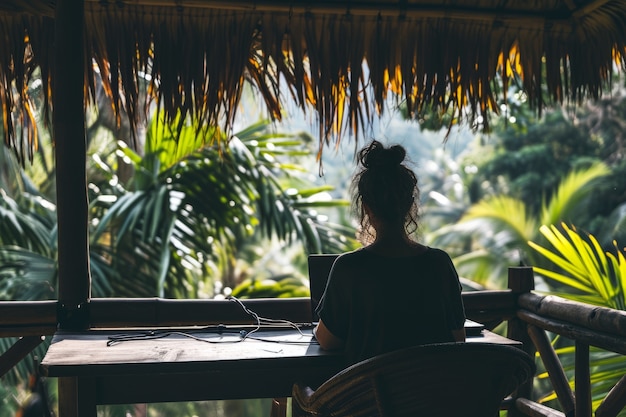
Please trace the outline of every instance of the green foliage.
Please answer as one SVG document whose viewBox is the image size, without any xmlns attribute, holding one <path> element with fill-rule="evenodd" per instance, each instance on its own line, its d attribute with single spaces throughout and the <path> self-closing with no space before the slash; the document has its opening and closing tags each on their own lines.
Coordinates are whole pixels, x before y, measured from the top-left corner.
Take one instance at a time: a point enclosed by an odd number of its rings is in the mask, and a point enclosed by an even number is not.
<svg viewBox="0 0 626 417">
<path fill-rule="evenodd" d="M 32 251 L 16 246 L 5 246 L 0 249 L 0 300 L 6 301 L 15 300 L 43 300 L 56 298 L 57 265 L 53 259 Z"/>
<path fill-rule="evenodd" d="M 524 201 L 532 215 L 542 212 L 544 200 L 550 199 L 565 175 L 574 170 L 583 170 L 601 161 L 610 168 L 610 172 L 596 185 L 595 196 L 576 220 L 577 224 L 595 234 L 604 246 L 614 239 L 626 240 L 626 229 L 620 226 L 623 220 L 620 207 L 626 203 L 626 184 L 623 180 L 626 169 L 624 158 L 624 121 L 626 117 L 626 99 L 623 90 L 616 90 L 612 97 L 569 108 L 561 107 L 544 112 L 544 118 L 532 120 L 524 116 L 527 120 L 522 123 L 522 114 L 526 114 L 527 110 L 503 105 L 502 117 L 495 119 L 493 134 L 488 137 L 479 137 L 483 143 L 465 156 L 466 163 L 477 167 L 467 183 L 471 202 L 475 202 L 492 195 L 507 195 Z M 507 113 L 511 115 L 514 123 L 505 124 Z"/>
<path fill-rule="evenodd" d="M 574 300 L 626 311 L 626 260 L 622 251 L 614 244 L 614 253 L 605 251 L 594 236 L 588 233 L 582 234 L 574 227 L 569 227 L 563 222 L 560 227 L 543 225 L 540 229 L 541 233 L 553 248 L 554 252 L 543 246 L 531 241 L 528 245 L 556 266 L 557 270 L 535 267 L 535 271 L 549 280 L 556 281 L 564 286 L 562 291 L 555 294 Z"/>
<path fill-rule="evenodd" d="M 575 301 L 626 311 L 626 257 L 614 241 L 614 251 L 605 251 L 593 235 L 579 231 L 574 227 L 561 222 L 560 227 L 543 225 L 540 230 L 552 249 L 531 241 L 529 245 L 542 256 L 550 260 L 558 268 L 554 269 L 535 267 L 534 271 L 550 281 L 557 281 L 560 285 L 561 291 L 551 291 L 551 293 Z M 590 348 L 590 361 L 593 407 L 594 411 L 607 393 L 623 376 L 623 371 L 626 366 L 626 358 L 622 355 L 597 348 Z M 557 346 L 556 351 L 573 388 L 574 382 L 574 347 L 559 338 L 555 338 L 552 343 Z M 542 402 L 553 401 L 556 397 L 555 392 L 548 392 L 543 395 Z M 541 373 L 538 378 L 543 379 L 547 378 L 547 373 Z M 618 415 L 626 415 L 626 410 Z M 566 346 L 558 347 L 565 342 Z"/>
<path fill-rule="evenodd" d="M 598 199 L 597 188 L 611 173 L 610 169 L 603 163 L 598 162 L 593 164 L 570 171 L 567 175 L 562 178 L 557 188 L 549 196 L 542 199 L 541 209 L 539 218 L 540 224 L 556 224 L 561 221 L 572 221 L 575 219 L 582 224 L 589 221 L 589 217 L 585 217 L 590 210 L 590 206 Z"/>
<path fill-rule="evenodd" d="M 15 198 L 10 197 L 4 189 L 0 188 L 0 300 L 31 300 L 54 299 L 56 292 L 56 249 L 57 245 L 56 234 L 56 207 L 42 196 L 24 192 L 18 193 Z"/>
<path fill-rule="evenodd" d="M 254 279 L 246 279 L 234 288 L 231 295 L 237 298 L 278 298 L 301 297 L 309 297 L 310 293 L 308 283 L 301 279 L 289 275 L 285 276 L 277 276 L 272 279 L 266 279 L 262 280 Z"/>
<path fill-rule="evenodd" d="M 122 184 L 116 174 L 118 161 L 107 154 L 93 153 L 88 169 L 90 173 L 89 193 L 91 226 L 90 243 L 92 294 L 97 297 L 166 295 L 172 297 L 211 296 L 213 279 L 232 275 L 233 260 L 240 258 L 246 245 L 263 245 L 263 239 L 277 239 L 285 245 L 302 244 L 306 253 L 339 252 L 356 246 L 353 228 L 330 223 L 320 212 L 348 206 L 347 201 L 324 198 L 333 187 L 315 185 L 302 175 L 304 170 L 296 162 L 297 158 L 310 155 L 300 135 L 271 132 L 268 122 L 259 122 L 241 131 L 223 147 L 214 146 L 217 130 L 185 125 L 178 136 L 154 119 L 149 130 L 145 156 L 137 154 L 121 143 L 114 153 L 132 164 L 136 173 L 129 184 Z M 3 299 L 53 299 L 56 286 L 56 207 L 42 195 L 24 191 L 24 186 L 13 187 L 15 198 L 0 188 L 0 278 L 0 293 Z M 98 150 L 106 152 L 110 148 L 92 140 Z M 235 278 L 227 279 L 229 286 L 237 283 Z"/>
<path fill-rule="evenodd" d="M 590 378 L 591 388 L 592 410 L 596 410 L 603 400 L 608 392 L 613 388 L 614 384 L 622 378 L 624 374 L 624 367 L 626 364 L 623 356 L 610 352 L 605 351 L 594 347 L 590 347 L 590 359 L 589 366 L 591 371 Z M 570 387 L 573 391 L 575 387 L 575 347 L 569 344 L 563 347 L 557 346 L 565 343 L 564 339 L 557 336 L 553 339 L 552 344 L 555 345 L 555 352 L 557 355 L 569 382 Z M 548 387 L 538 392 L 538 402 L 546 404 L 556 409 L 559 409 L 556 392 Z M 536 376 L 536 380 L 543 386 L 550 387 L 548 371 L 541 369 Z M 626 410 L 622 410 L 617 416 L 622 417 L 626 416 Z"/>
<path fill-rule="evenodd" d="M 56 298 L 56 206 L 46 194 L 50 195 L 54 189 L 54 182 L 47 174 L 51 172 L 49 156 L 53 149 L 44 150 L 40 146 L 33 158 L 33 164 L 25 168 L 18 161 L 15 155 L 3 143 L 0 147 L 0 301 L 23 300 L 40 300 Z M 0 417 L 13 416 L 29 393 L 27 385 L 28 375 L 34 372 L 32 360 L 28 356 L 6 373 L 0 381 Z M 0 352 L 5 352 L 18 340 L 15 338 L 0 338 Z M 34 350 L 33 355 L 43 357 L 48 345 L 47 341 Z M 46 139 L 41 129 L 39 138 Z"/>
<path fill-rule="evenodd" d="M 149 130 L 145 156 L 141 156 L 122 145 L 119 150 L 133 165 L 135 173 L 131 189 L 116 188 L 113 194 L 93 194 L 92 213 L 103 213 L 93 231 L 93 237 L 97 243 L 91 247 L 100 252 L 111 252 L 110 264 L 119 277 L 112 291 L 117 294 L 126 287 L 127 277 L 133 277 L 133 281 L 149 283 L 153 276 L 158 277 L 156 291 L 154 285 L 141 285 L 139 294 L 173 297 L 198 297 L 202 291 L 210 295 L 212 282 L 222 278 L 226 285 L 235 285 L 238 279 L 232 276 L 233 265 L 245 245 L 259 244 L 265 239 L 275 239 L 288 245 L 301 242 L 307 252 L 344 250 L 350 240 L 342 234 L 348 231 L 330 224 L 316 212 L 319 208 L 347 206 L 347 202 L 339 200 L 322 201 L 317 197 L 332 188 L 314 186 L 297 175 L 303 170 L 294 162 L 296 157 L 308 155 L 308 151 L 294 135 L 271 132 L 268 123 L 262 121 L 239 132 L 219 147 L 213 139 L 219 132 L 185 124 L 176 137 L 171 129 L 162 128 L 155 119 Z M 198 134 L 206 135 L 199 140 Z"/>
<path fill-rule="evenodd" d="M 608 168 L 599 162 L 587 168 L 570 172 L 560 183 L 556 191 L 551 194 L 551 198 L 543 200 L 542 210 L 538 213 L 534 213 L 523 200 L 504 195 L 488 197 L 469 207 L 457 223 L 442 227 L 429 236 L 432 244 L 444 247 L 452 254 L 456 266 L 460 274 L 484 285 L 504 289 L 507 267 L 523 264 L 548 267 L 552 262 L 535 255 L 528 247 L 528 241 L 540 239 L 539 224 L 552 224 L 576 218 L 584 218 L 585 210 L 589 201 L 595 197 L 594 191 L 597 183 L 608 174 Z"/>
<path fill-rule="evenodd" d="M 11 386 L 0 383 L 0 417 L 15 417 L 15 413 L 20 405 L 20 401 L 19 399 L 21 393 L 16 386 Z"/>
<path fill-rule="evenodd" d="M 56 224 L 56 213 L 53 205 L 41 197 L 31 195 L 27 193 L 22 193 L 15 199 L 11 198 L 4 190 L 0 188 L 0 245 L 15 245 L 44 254 L 49 255 L 57 243 L 53 240 L 57 237 L 52 232 Z"/>
<path fill-rule="evenodd" d="M 498 136 L 492 137 L 494 150 L 487 161 L 480 165 L 478 171 L 469 186 L 474 191 L 473 202 L 487 195 L 506 194 L 527 202 L 528 208 L 536 214 L 541 208 L 541 195 L 548 199 L 559 184 L 561 178 L 569 171 L 587 166 L 594 160 L 598 161 L 601 144 L 592 136 L 586 134 L 566 119 L 558 112 L 549 112 L 542 122 L 529 126 L 527 133 L 512 129 L 503 129 Z"/>
</svg>

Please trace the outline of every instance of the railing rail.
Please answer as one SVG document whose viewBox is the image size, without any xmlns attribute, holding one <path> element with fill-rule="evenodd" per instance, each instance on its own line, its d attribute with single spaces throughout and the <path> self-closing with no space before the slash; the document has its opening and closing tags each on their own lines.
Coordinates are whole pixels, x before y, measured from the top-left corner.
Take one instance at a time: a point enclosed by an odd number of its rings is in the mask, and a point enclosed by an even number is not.
<svg viewBox="0 0 626 417">
<path fill-rule="evenodd" d="M 533 401 L 528 393 L 520 393 L 509 415 L 514 416 L 549 417 L 592 417 L 590 361 L 590 347 L 595 347 L 622 355 L 626 355 L 626 312 L 619 310 L 577 302 L 550 295 L 544 296 L 531 292 L 534 279 L 531 267 L 515 276 L 509 275 L 510 285 L 520 285 L 515 317 L 509 320 L 509 336 L 523 341 L 528 353 L 538 352 L 557 397 L 561 410 L 556 410 Z M 622 377 L 618 383 L 609 391 L 595 413 L 595 417 L 616 417 L 626 405 L 626 377 Z M 574 390 L 572 391 L 561 362 L 550 341 L 548 333 L 556 334 L 571 340 L 575 349 L 574 358 Z"/>
</svg>

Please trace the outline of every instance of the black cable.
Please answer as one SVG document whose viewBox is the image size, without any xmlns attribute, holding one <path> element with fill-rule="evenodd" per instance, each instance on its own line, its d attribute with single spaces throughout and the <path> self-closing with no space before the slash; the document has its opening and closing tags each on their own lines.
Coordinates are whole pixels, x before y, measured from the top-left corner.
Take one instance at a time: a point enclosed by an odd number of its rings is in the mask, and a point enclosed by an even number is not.
<svg viewBox="0 0 626 417">
<path fill-rule="evenodd" d="M 246 307 L 240 300 L 230 295 L 226 298 L 237 303 L 241 307 L 244 312 L 252 317 L 256 322 L 256 327 L 252 330 L 244 334 L 240 341 L 245 340 L 250 334 L 254 333 L 260 329 L 261 325 L 261 320 L 258 314 Z"/>
<path fill-rule="evenodd" d="M 282 319 L 272 319 L 258 316 L 258 314 L 248 308 L 237 298 L 232 296 L 228 296 L 227 298 L 237 303 L 244 311 L 255 319 L 259 325 L 263 324 L 267 325 L 276 324 L 285 324 L 293 328 L 298 331 L 301 336 L 304 336 L 299 326 L 291 321 Z"/>
<path fill-rule="evenodd" d="M 122 334 L 108 337 L 107 346 L 111 346 L 126 341 L 149 340 L 163 338 L 173 335 L 177 335 L 187 337 L 199 341 L 210 343 L 239 343 L 249 338 L 253 340 L 275 343 L 298 344 L 308 344 L 317 341 L 313 338 L 308 341 L 295 341 L 277 340 L 258 337 L 252 335 L 263 327 L 270 327 L 278 325 L 286 325 L 297 330 L 300 336 L 305 336 L 298 325 L 292 321 L 280 319 L 273 319 L 261 317 L 255 312 L 246 307 L 240 300 L 232 296 L 226 298 L 233 301 L 239 305 L 245 313 L 252 317 L 255 323 L 252 330 L 247 331 L 240 328 L 231 328 L 221 324 L 214 326 L 207 326 L 202 328 L 185 331 L 177 330 L 149 330 L 141 332 L 135 332 L 128 334 Z M 214 340 L 202 338 L 194 335 L 194 333 L 206 333 L 208 332 L 220 335 L 231 333 L 239 335 L 239 338 L 235 340 Z"/>
<path fill-rule="evenodd" d="M 126 341 L 149 340 L 162 338 L 177 334 L 196 339 L 201 339 L 193 335 L 193 333 L 214 333 L 220 335 L 229 333 L 242 335 L 242 333 L 246 331 L 238 328 L 229 328 L 222 324 L 215 326 L 209 326 L 202 328 L 185 331 L 175 330 L 150 330 L 117 335 L 108 337 L 107 346 L 111 346 L 118 343 Z"/>
</svg>

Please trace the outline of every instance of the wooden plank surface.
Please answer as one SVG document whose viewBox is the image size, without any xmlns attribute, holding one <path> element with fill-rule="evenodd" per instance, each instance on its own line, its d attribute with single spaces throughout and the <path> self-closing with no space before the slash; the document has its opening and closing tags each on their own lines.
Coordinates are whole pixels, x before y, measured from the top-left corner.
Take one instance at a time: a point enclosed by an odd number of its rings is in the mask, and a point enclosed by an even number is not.
<svg viewBox="0 0 626 417">
<path fill-rule="evenodd" d="M 242 367 L 250 365 L 237 363 L 254 360 L 260 368 L 266 360 L 297 359 L 332 355 L 331 353 L 322 351 L 316 343 L 311 343 L 312 334 L 310 330 L 305 331 L 302 335 L 292 330 L 261 331 L 250 335 L 244 340 L 237 334 L 218 334 L 214 332 L 204 332 L 193 329 L 159 330 L 172 332 L 167 337 L 139 340 L 128 340 L 108 345 L 109 337 L 140 336 L 148 333 L 139 330 L 133 331 L 125 329 L 117 331 L 58 332 L 53 339 L 49 349 L 41 365 L 47 376 L 98 376 L 120 371 L 116 368 L 124 369 L 124 373 L 149 372 L 152 367 L 159 371 L 170 370 L 168 364 L 172 365 L 171 370 L 180 372 L 195 371 L 206 365 L 212 369 Z M 183 336 L 187 334 L 198 339 Z"/>
<path fill-rule="evenodd" d="M 193 339 L 176 332 L 159 339 L 127 340 L 110 345 L 110 337 L 146 335 L 144 330 L 119 329 L 115 330 L 95 330 L 80 332 L 59 331 L 55 336 L 41 364 L 42 374 L 49 377 L 72 378 L 79 387 L 93 387 L 72 394 L 82 398 L 67 398 L 69 404 L 79 403 L 87 397 L 93 397 L 86 403 L 107 404 L 121 404 L 143 402 L 184 401 L 220 399 L 290 397 L 293 383 L 300 380 L 312 386 L 318 385 L 345 367 L 343 355 L 336 352 L 323 351 L 313 339 L 311 329 L 303 330 L 301 334 L 294 330 L 264 330 L 251 334 L 241 342 L 237 333 L 220 334 L 193 329 Z M 486 342 L 520 346 L 518 342 L 484 330 L 481 335 L 468 338 L 468 342 Z"/>
<path fill-rule="evenodd" d="M 108 345 L 111 336 L 146 334 L 141 331 L 130 332 L 127 328 L 114 331 L 58 332 L 53 339 L 49 349 L 41 364 L 42 373 L 50 377 L 73 378 L 81 388 L 86 385 L 94 387 L 90 392 L 74 393 L 79 397 L 92 396 L 95 404 L 118 404 L 142 402 L 181 401 L 246 398 L 268 398 L 289 396 L 294 382 L 303 380 L 318 385 L 345 366 L 342 355 L 321 350 L 318 344 L 312 341 L 311 329 L 300 334 L 294 330 L 274 330 L 255 333 L 240 342 L 238 334 L 220 334 L 208 332 L 194 332 L 195 340 L 177 333 L 158 339 L 130 340 Z M 71 404 L 82 400 L 69 396 L 66 401 Z"/>
<path fill-rule="evenodd" d="M 316 358 L 341 356 L 337 353 L 322 351 L 316 341 L 312 340 L 312 333 L 310 329 L 302 330 L 302 335 L 294 330 L 265 330 L 250 334 L 245 340 L 241 340 L 239 334 L 231 333 L 220 334 L 200 329 L 157 329 L 156 332 L 170 332 L 167 337 L 151 339 L 141 337 L 151 331 L 121 329 L 78 332 L 59 331 L 54 337 L 46 355 L 41 364 L 44 375 L 52 377 L 75 376 L 97 376 L 123 371 L 123 373 L 148 372 L 153 368 L 161 372 L 170 370 L 179 372 L 226 368 L 245 368 L 250 366 L 249 361 L 253 361 L 256 367 L 263 368 L 273 366 L 272 361 L 289 362 L 307 361 Z M 485 330 L 481 336 L 468 338 L 468 342 L 474 341 L 513 344 L 520 343 Z M 109 346 L 110 337 L 138 336 L 140 340 L 128 340 L 115 343 Z M 251 327 L 241 327 L 249 331 Z M 195 338 L 184 336 L 189 334 Z"/>
</svg>

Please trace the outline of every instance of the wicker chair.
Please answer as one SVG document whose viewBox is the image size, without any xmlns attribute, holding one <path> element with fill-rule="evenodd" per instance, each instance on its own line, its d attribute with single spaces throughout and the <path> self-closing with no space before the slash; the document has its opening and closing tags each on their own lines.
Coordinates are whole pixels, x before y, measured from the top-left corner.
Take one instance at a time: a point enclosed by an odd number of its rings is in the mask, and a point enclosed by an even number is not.
<svg viewBox="0 0 626 417">
<path fill-rule="evenodd" d="M 444 417 L 488 417 L 497 416 L 503 399 L 534 374 L 535 366 L 530 356 L 518 348 L 511 346 L 482 343 L 446 343 L 411 347 L 365 360 L 349 367 L 327 380 L 316 390 L 298 383 L 293 386 L 292 417 L 309 416 L 374 416 L 397 417 L 401 416 Z"/>
</svg>

